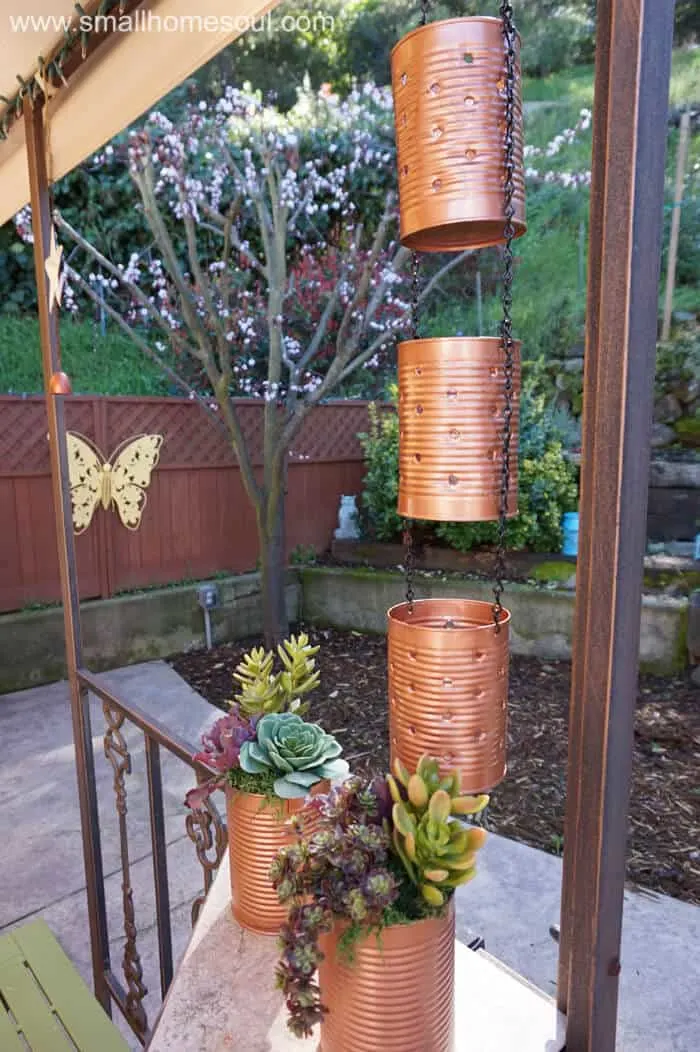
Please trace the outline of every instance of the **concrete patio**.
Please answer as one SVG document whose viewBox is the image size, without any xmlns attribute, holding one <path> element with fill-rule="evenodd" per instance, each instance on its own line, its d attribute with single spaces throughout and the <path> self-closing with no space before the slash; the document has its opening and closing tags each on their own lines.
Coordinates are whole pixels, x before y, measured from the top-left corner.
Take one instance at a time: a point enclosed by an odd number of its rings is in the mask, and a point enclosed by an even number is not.
<svg viewBox="0 0 700 1052">
<path fill-rule="evenodd" d="M 0 697 L 0 740 L 3 744 L 0 791 L 4 806 L 0 828 L 4 849 L 0 856 L 0 931 L 7 930 L 31 917 L 43 916 L 86 980 L 90 982 L 90 952 L 68 694 L 65 683 L 58 683 Z M 618 1049 L 622 1052 L 696 1052 L 700 1047 L 700 1019 L 696 1008 L 700 983 L 700 908 L 662 896 L 627 892 L 625 905 Z M 558 949 L 549 934 L 549 926 L 558 920 L 561 870 L 560 859 L 492 834 L 481 856 L 479 878 L 459 896 L 459 926 L 484 935 L 490 952 L 545 991 L 554 993 Z M 148 804 L 142 734 L 130 727 L 126 735 L 132 755 L 132 774 L 127 780 L 132 884 L 145 982 L 150 991 L 145 1003 L 152 1023 L 160 1000 Z M 157 661 L 109 672 L 108 678 L 117 695 L 137 705 L 194 744 L 217 713 L 164 662 Z M 181 762 L 162 754 L 174 950 L 178 960 L 189 940 L 191 903 L 202 887 L 202 872 L 184 828 L 183 798 L 192 781 L 191 771 Z M 113 968 L 119 973 L 123 936 L 119 847 L 111 768 L 103 753 L 103 718 L 99 704 L 92 702 L 92 716 Z"/>
</svg>

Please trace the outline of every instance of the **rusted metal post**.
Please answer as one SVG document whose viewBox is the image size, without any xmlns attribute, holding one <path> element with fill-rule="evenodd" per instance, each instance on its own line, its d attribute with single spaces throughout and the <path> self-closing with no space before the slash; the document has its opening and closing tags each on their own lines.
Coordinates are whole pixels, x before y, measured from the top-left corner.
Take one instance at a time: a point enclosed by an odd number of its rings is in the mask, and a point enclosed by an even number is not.
<svg viewBox="0 0 700 1052">
<path fill-rule="evenodd" d="M 667 113 L 674 7 L 672 0 L 598 0 L 597 30 L 582 460 L 581 521 L 570 716 L 568 786 L 558 995 L 559 1007 L 568 1014 L 567 1052 L 614 1052 L 615 1042 L 627 829 L 637 677 L 658 304 Z"/>
<path fill-rule="evenodd" d="M 45 264 L 49 251 L 52 222 L 46 156 L 42 106 L 25 99 L 24 110 L 32 219 L 42 361 L 47 414 L 53 498 L 68 672 L 86 881 L 95 993 L 107 1013 L 111 1015 L 111 1000 L 104 973 L 109 967 L 109 949 L 106 919 L 103 873 L 91 733 L 87 692 L 79 683 L 78 672 L 81 662 L 81 636 L 79 601 L 68 472 L 64 396 L 50 392 L 52 374 L 60 371 L 60 352 L 57 309 L 51 304 Z"/>
</svg>

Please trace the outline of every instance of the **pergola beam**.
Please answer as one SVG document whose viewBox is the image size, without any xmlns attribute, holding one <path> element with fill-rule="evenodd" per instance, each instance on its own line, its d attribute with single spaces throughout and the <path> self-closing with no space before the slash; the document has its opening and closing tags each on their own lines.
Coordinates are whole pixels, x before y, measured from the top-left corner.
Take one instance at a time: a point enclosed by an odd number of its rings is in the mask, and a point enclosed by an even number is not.
<svg viewBox="0 0 700 1052">
<path fill-rule="evenodd" d="M 109 967 L 109 947 L 106 920 L 104 883 L 95 782 L 94 759 L 87 693 L 78 680 L 82 651 L 78 586 L 68 469 L 64 394 L 52 393 L 52 376 L 61 369 L 57 306 L 51 302 L 45 262 L 49 255 L 52 221 L 42 104 L 32 104 L 28 98 L 23 101 L 28 165 L 41 350 L 48 429 L 54 511 L 72 720 L 90 930 L 94 987 L 96 995 L 106 1012 L 111 1015 L 111 997 L 105 981 L 105 972 Z"/>
<path fill-rule="evenodd" d="M 580 543 L 573 659 L 558 1001 L 560 1009 L 568 1014 L 567 1052 L 614 1052 L 620 963 L 620 950 L 638 662 L 657 325 L 668 99 L 674 15 L 674 0 L 598 0 L 586 348 L 584 381 Z"/>
</svg>

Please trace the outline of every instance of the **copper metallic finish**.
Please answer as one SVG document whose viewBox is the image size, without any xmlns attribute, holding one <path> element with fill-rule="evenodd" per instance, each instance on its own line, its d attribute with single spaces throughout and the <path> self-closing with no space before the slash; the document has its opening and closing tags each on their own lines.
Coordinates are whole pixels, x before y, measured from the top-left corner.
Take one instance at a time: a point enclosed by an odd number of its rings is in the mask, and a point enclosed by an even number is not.
<svg viewBox="0 0 700 1052">
<path fill-rule="evenodd" d="M 451 337 L 407 341 L 400 344 L 398 358 L 400 439 L 398 512 L 407 518 L 438 521 L 494 521 L 499 518 L 502 475 L 503 417 L 505 404 L 503 348 L 499 337 L 469 338 Z M 514 381 L 508 517 L 517 513 L 519 401 L 520 379 L 520 343 L 514 343 Z"/>
<path fill-rule="evenodd" d="M 501 19 L 481 17 L 446 20 L 430 23 L 411 32 L 394 47 L 391 58 L 399 177 L 401 242 L 406 246 L 418 251 L 448 251 L 477 248 L 504 243 L 505 111 L 506 62 Z M 516 238 L 526 232 L 521 82 L 518 38 L 516 61 L 514 148 L 514 225 Z"/>
<path fill-rule="evenodd" d="M 451 1052 L 454 1026 L 454 946 L 455 928 L 454 911 L 452 903 L 445 917 L 391 927 L 365 938 L 354 947 L 354 959 L 351 964 L 338 955 L 338 939 L 343 929 L 338 927 L 320 939 L 325 958 L 318 969 L 322 1002 L 329 1010 L 322 1023 L 319 1052 Z"/>
<path fill-rule="evenodd" d="M 494 627 L 492 603 L 450 598 L 420 600 L 392 607 L 388 612 L 389 709 L 391 759 L 398 757 L 409 770 L 415 770 L 421 754 L 427 753 L 438 758 L 443 772 L 458 768 L 462 776 L 462 790 L 473 793 L 489 791 L 503 779 L 506 771 L 509 611 L 503 610 L 498 633 Z"/>
<path fill-rule="evenodd" d="M 269 877 L 269 871 L 273 861 L 280 849 L 295 842 L 297 836 L 288 821 L 305 807 L 305 799 L 277 800 L 270 804 L 263 795 L 238 792 L 227 788 L 227 816 L 232 900 L 231 904 L 234 917 L 242 927 L 260 934 L 276 935 L 287 914 L 287 908 L 280 904 Z M 330 784 L 322 781 L 312 792 L 327 792 Z"/>
<path fill-rule="evenodd" d="M 68 395 L 72 394 L 72 386 L 69 376 L 64 372 L 58 371 L 51 375 L 49 387 L 49 392 L 54 395 Z"/>
</svg>

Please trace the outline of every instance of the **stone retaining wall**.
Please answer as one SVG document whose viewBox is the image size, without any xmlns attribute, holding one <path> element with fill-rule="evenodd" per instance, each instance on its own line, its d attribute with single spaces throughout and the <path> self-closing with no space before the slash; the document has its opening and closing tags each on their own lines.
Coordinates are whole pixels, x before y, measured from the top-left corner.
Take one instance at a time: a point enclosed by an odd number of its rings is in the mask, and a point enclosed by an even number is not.
<svg viewBox="0 0 700 1052">
<path fill-rule="evenodd" d="M 197 601 L 197 585 L 187 585 L 85 603 L 82 612 L 85 665 L 96 672 L 204 646 L 204 617 Z M 288 573 L 287 608 L 291 623 L 303 620 L 351 630 L 385 633 L 387 608 L 403 600 L 404 584 L 401 573 L 363 569 L 318 568 L 302 568 Z M 41 610 L 0 616 L 0 694 L 63 678 L 66 673 L 63 651 L 63 620 L 60 606 Z M 513 652 L 552 660 L 571 658 L 574 591 L 514 583 L 507 586 L 506 603 L 513 616 L 511 635 Z M 684 667 L 687 661 L 688 600 L 663 596 L 645 596 L 643 604 L 640 659 L 643 669 L 664 673 Z M 215 643 L 259 634 L 262 630 L 259 575 L 248 574 L 217 581 L 222 604 L 211 613 Z M 492 593 L 489 581 L 417 576 L 417 597 L 462 596 L 491 601 Z"/>
<path fill-rule="evenodd" d="M 203 613 L 197 601 L 197 588 L 197 584 L 160 589 L 81 604 L 85 667 L 98 671 L 167 656 L 180 651 L 205 645 Z M 64 678 L 66 674 L 62 608 L 50 608 L 0 616 L 0 694 Z M 213 638 L 216 643 L 258 634 L 262 631 L 259 574 L 252 573 L 216 581 L 222 604 L 211 612 Z M 300 605 L 299 577 L 290 571 L 287 586 L 287 609 L 291 621 L 298 620 Z"/>
<path fill-rule="evenodd" d="M 403 601 L 405 585 L 401 574 L 384 571 L 320 568 L 308 568 L 300 571 L 303 598 L 302 615 L 304 620 L 339 628 L 382 633 L 386 632 L 386 611 L 392 605 Z M 549 659 L 571 659 L 575 592 L 512 583 L 507 585 L 504 604 L 512 613 L 511 645 L 513 653 Z M 687 660 L 686 639 L 689 601 L 663 596 L 644 596 L 641 625 L 640 668 L 664 674 L 685 667 Z M 488 581 L 417 577 L 415 588 L 417 598 L 460 596 L 489 601 L 493 599 L 492 586 Z"/>
</svg>

